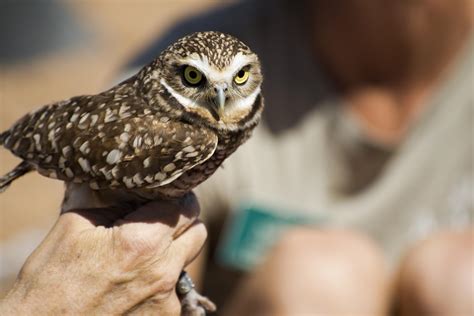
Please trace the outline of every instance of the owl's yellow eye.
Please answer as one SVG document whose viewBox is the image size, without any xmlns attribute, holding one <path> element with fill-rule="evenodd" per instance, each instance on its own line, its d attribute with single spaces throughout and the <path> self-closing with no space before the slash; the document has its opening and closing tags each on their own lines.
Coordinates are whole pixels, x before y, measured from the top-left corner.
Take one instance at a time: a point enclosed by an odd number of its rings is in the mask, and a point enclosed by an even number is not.
<svg viewBox="0 0 474 316">
<path fill-rule="evenodd" d="M 250 75 L 249 71 L 244 69 L 241 69 L 236 75 L 234 78 L 234 80 L 236 84 L 241 85 L 245 83 L 248 79 Z"/>
<path fill-rule="evenodd" d="M 184 79 L 187 80 L 185 81 L 191 85 L 196 85 L 198 84 L 202 81 L 203 77 L 202 73 L 199 71 L 194 67 L 190 66 L 186 66 L 186 67 L 184 70 Z"/>
</svg>

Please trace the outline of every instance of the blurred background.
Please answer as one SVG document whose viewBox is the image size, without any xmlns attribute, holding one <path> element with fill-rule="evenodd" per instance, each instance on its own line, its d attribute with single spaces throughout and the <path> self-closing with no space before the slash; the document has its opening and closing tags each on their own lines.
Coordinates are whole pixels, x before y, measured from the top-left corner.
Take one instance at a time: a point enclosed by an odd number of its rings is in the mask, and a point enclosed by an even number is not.
<svg viewBox="0 0 474 316">
<path fill-rule="evenodd" d="M 42 105 L 76 95 L 97 93 L 107 88 L 116 81 L 124 65 L 153 39 L 169 28 L 176 21 L 214 7 L 223 6 L 227 1 L 161 0 L 99 0 L 89 1 L 21 0 L 0 0 L 0 130 L 5 130 L 20 117 Z M 36 246 L 33 241 L 40 242 L 57 217 L 63 191 L 62 183 L 31 173 L 9 189 L 9 193 L 0 195 L 0 297 L 11 284 L 26 257 Z M 5 150 L 0 150 L 0 172 L 5 173 L 17 164 L 18 160 Z"/>
<path fill-rule="evenodd" d="M 283 255 L 266 256 L 289 228 L 312 225 L 313 231 L 337 227 L 367 235 L 381 250 L 391 272 L 395 271 L 409 249 L 420 240 L 445 229 L 472 230 L 474 209 L 473 177 L 474 57 L 474 0 L 424 0 L 414 1 L 368 0 L 321 1 L 311 0 L 29 0 L 0 0 L 0 130 L 5 130 L 24 114 L 50 102 L 78 95 L 100 92 L 142 67 L 178 38 L 193 31 L 216 30 L 236 35 L 251 47 L 261 58 L 265 78 L 263 90 L 266 102 L 264 121 L 250 141 L 226 162 L 225 167 L 197 190 L 210 234 L 206 256 L 210 259 L 204 280 L 205 292 L 222 306 L 237 284 L 244 284 L 230 309 L 237 315 L 250 314 L 238 308 L 253 307 L 254 293 L 289 287 L 288 281 L 294 282 L 298 299 L 301 286 L 308 284 L 305 272 L 312 276 L 321 273 L 323 281 L 339 275 L 330 260 L 326 271 L 310 265 L 301 268 L 298 263 L 324 262 L 327 248 L 311 248 L 307 239 L 283 244 Z M 63 194 L 62 183 L 32 173 L 15 182 L 0 198 L 0 296 L 9 288 L 25 259 L 55 222 Z M 350 241 L 339 244 L 343 260 L 350 272 L 366 254 L 353 251 Z M 6 173 L 19 162 L 7 150 L 0 150 L 0 173 Z M 452 258 L 445 266 L 453 267 L 465 257 L 440 253 L 433 259 L 422 258 L 423 266 Z M 364 278 L 378 273 L 356 273 L 356 302 L 364 293 L 371 297 Z M 471 236 L 469 264 L 473 266 Z M 283 271 L 275 276 L 264 271 Z M 345 281 L 336 279 L 334 289 Z M 445 283 L 432 283 L 429 290 Z M 474 293 L 474 285 L 468 290 L 460 293 Z M 263 262 L 265 269 L 253 270 Z M 247 276 L 248 284 L 239 281 Z"/>
</svg>

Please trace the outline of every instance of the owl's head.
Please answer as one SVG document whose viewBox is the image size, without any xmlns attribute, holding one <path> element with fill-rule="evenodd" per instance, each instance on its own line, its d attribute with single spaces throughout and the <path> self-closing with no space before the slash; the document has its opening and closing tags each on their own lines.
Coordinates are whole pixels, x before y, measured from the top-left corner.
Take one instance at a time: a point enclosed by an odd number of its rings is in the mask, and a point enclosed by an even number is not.
<svg viewBox="0 0 474 316">
<path fill-rule="evenodd" d="M 168 104 L 174 104 L 182 109 L 184 114 L 193 119 L 201 121 L 211 127 L 222 130 L 236 130 L 244 128 L 257 122 L 264 104 L 261 94 L 262 74 L 259 60 L 256 54 L 251 51 L 249 47 L 237 39 L 229 35 L 217 32 L 198 32 L 185 37 L 177 41 L 164 51 L 159 58 L 160 66 L 159 85 L 163 94 L 168 96 Z"/>
</svg>

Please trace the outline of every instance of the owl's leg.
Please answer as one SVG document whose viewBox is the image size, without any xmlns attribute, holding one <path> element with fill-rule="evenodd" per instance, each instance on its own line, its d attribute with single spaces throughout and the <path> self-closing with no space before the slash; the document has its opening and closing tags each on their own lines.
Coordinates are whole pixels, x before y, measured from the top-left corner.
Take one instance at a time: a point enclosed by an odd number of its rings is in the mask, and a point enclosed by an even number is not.
<svg viewBox="0 0 474 316">
<path fill-rule="evenodd" d="M 183 270 L 178 281 L 176 289 L 181 302 L 182 309 L 181 316 L 202 316 L 206 315 L 206 312 L 212 312 L 216 311 L 216 305 L 206 297 L 202 296 L 195 290 L 194 285 L 189 275 Z"/>
</svg>

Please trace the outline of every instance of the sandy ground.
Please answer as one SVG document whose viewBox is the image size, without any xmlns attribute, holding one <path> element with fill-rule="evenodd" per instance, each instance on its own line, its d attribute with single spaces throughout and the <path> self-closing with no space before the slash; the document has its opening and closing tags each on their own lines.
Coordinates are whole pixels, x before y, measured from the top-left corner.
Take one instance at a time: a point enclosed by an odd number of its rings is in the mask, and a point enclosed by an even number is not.
<svg viewBox="0 0 474 316">
<path fill-rule="evenodd" d="M 53 53 L 25 64 L 9 65 L 0 66 L 0 130 L 5 130 L 22 115 L 47 103 L 76 95 L 98 92 L 108 86 L 121 66 L 151 39 L 163 32 L 178 19 L 221 4 L 225 1 L 198 0 L 76 0 L 66 2 L 88 30 L 93 32 L 93 39 L 86 45 L 61 53 Z M 9 288 L 26 255 L 40 242 L 43 235 L 54 224 L 62 197 L 63 188 L 61 182 L 53 180 L 34 174 L 30 174 L 15 182 L 6 192 L 0 195 L 0 296 Z M 4 174 L 20 162 L 6 150 L 0 149 L 0 173 Z"/>
</svg>

